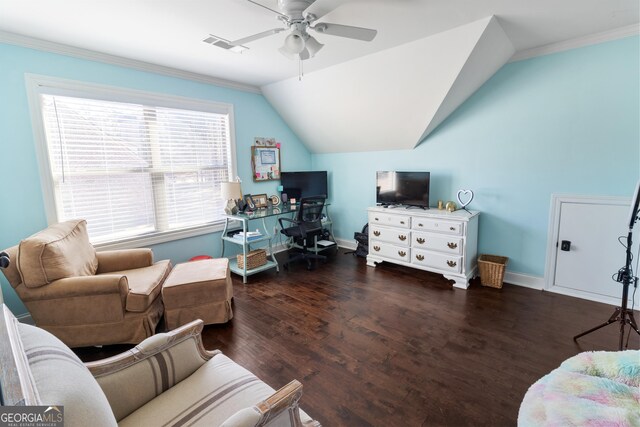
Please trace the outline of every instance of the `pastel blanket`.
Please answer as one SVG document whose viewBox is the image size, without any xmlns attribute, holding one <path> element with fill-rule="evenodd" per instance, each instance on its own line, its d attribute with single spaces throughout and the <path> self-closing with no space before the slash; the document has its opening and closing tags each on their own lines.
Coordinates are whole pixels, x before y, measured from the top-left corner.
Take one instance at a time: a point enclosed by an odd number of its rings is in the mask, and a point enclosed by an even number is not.
<svg viewBox="0 0 640 427">
<path fill-rule="evenodd" d="M 619 352 L 585 352 L 568 359 L 559 367 L 532 385 L 527 392 L 520 407 L 518 418 L 518 426 L 524 427 L 555 426 L 590 426 L 594 427 L 613 426 L 627 426 L 640 427 L 640 351 L 628 350 Z"/>
</svg>

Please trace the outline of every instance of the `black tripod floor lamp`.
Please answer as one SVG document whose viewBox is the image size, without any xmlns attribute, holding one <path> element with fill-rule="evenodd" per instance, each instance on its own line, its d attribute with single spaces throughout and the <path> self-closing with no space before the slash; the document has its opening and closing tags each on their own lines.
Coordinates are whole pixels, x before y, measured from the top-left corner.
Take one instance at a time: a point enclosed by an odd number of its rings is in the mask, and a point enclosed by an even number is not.
<svg viewBox="0 0 640 427">
<path fill-rule="evenodd" d="M 616 308 L 614 312 L 607 321 L 595 327 L 574 336 L 574 341 L 581 337 L 593 332 L 604 327 L 617 322 L 620 326 L 619 345 L 619 350 L 624 350 L 624 335 L 626 324 L 640 336 L 640 331 L 632 310 L 628 308 L 628 303 L 629 289 L 632 284 L 635 289 L 638 285 L 638 277 L 634 276 L 632 265 L 633 256 L 632 251 L 632 236 L 634 225 L 638 221 L 640 214 L 639 208 L 640 204 L 640 180 L 635 189 L 631 204 L 628 223 L 629 228 L 626 243 L 626 262 L 624 267 L 619 270 L 616 280 L 622 284 L 623 288 L 621 306 Z"/>
</svg>

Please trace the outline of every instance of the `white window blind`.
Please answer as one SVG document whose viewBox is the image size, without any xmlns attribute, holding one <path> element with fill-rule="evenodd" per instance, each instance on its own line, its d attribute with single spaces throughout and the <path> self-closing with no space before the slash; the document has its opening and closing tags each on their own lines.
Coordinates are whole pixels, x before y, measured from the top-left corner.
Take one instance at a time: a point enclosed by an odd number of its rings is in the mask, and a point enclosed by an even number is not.
<svg viewBox="0 0 640 427">
<path fill-rule="evenodd" d="M 232 173 L 229 121 L 228 114 L 57 95 L 41 94 L 41 106 L 57 215 L 59 221 L 76 218 L 86 219 L 92 243 L 116 242 L 137 237 L 212 225 L 220 220 L 223 212 L 223 202 L 220 195 L 220 183 L 228 180 Z"/>
</svg>

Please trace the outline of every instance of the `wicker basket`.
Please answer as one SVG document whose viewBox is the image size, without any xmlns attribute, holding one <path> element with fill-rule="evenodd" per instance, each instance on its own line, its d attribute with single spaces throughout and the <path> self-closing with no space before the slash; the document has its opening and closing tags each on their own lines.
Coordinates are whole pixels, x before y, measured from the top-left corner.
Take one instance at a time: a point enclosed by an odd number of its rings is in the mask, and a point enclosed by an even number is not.
<svg viewBox="0 0 640 427">
<path fill-rule="evenodd" d="M 495 288 L 502 288 L 506 266 L 508 261 L 508 257 L 482 254 L 478 259 L 478 265 L 482 285 Z"/>
<path fill-rule="evenodd" d="M 256 268 L 266 264 L 267 261 L 266 256 L 266 251 L 263 249 L 259 249 L 248 252 L 246 256 L 247 260 L 247 268 L 248 270 Z M 244 258 L 242 254 L 237 254 L 237 264 L 239 268 L 244 268 Z"/>
</svg>

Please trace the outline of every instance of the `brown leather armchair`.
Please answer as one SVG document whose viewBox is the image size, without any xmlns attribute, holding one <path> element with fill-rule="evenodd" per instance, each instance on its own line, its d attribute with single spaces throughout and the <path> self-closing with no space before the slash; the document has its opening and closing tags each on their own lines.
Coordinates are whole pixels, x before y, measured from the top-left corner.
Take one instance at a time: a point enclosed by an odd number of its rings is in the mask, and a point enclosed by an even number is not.
<svg viewBox="0 0 640 427">
<path fill-rule="evenodd" d="M 154 263 L 151 249 L 139 249 L 96 252 L 89 242 L 84 220 L 74 220 L 54 225 L 20 242 L 20 244 L 6 250 L 12 260 L 11 265 L 2 271 L 9 282 L 28 309 L 36 325 L 52 333 L 70 347 L 124 343 L 136 344 L 155 333 L 155 329 L 163 313 L 161 286 L 172 268 L 169 259 Z"/>
</svg>

